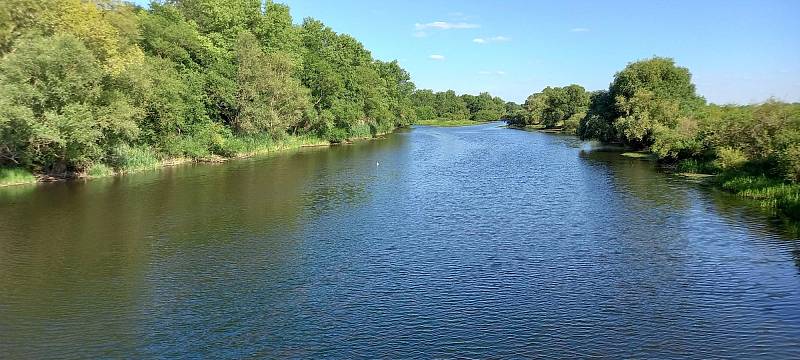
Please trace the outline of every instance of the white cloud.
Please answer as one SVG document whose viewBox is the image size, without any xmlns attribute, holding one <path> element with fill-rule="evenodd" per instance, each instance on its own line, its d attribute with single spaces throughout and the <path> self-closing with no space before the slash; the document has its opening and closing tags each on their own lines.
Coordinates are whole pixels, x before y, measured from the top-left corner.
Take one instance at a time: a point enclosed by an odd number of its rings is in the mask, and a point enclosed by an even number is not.
<svg viewBox="0 0 800 360">
<path fill-rule="evenodd" d="M 471 29 L 480 27 L 480 25 L 471 23 L 461 22 L 456 22 L 434 21 L 436 22 L 424 23 L 415 23 L 415 29 L 419 31 L 433 29 L 441 30 L 462 29 Z"/>
<path fill-rule="evenodd" d="M 432 54 L 434 55 L 430 55 L 429 58 L 430 60 L 441 61 L 445 60 L 445 56 L 438 54 Z"/>
<path fill-rule="evenodd" d="M 507 42 L 511 40 L 511 38 L 504 36 L 495 36 L 493 37 L 481 38 L 477 38 L 473 39 L 474 44 L 475 43 L 481 44 L 492 43 L 503 42 Z"/>
<path fill-rule="evenodd" d="M 418 31 L 413 33 L 413 36 L 419 38 L 427 37 L 427 33 L 423 31 Z"/>
<path fill-rule="evenodd" d="M 570 29 L 570 32 L 577 32 L 575 33 L 584 32 L 588 32 L 591 30 L 587 28 L 577 27 L 579 28 L 574 28 Z"/>
</svg>

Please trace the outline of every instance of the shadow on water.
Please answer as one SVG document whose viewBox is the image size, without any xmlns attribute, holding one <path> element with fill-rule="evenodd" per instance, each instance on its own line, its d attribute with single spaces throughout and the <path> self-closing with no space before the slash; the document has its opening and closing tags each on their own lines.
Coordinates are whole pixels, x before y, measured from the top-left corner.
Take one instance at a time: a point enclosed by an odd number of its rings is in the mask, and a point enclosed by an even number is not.
<svg viewBox="0 0 800 360">
<path fill-rule="evenodd" d="M 66 329 L 82 327 L 83 348 L 142 349 L 143 338 L 132 328 L 131 319 L 164 318 L 183 315 L 190 319 L 198 309 L 174 307 L 174 299 L 190 298 L 207 292 L 208 282 L 224 279 L 245 289 L 255 283 L 251 277 L 268 268 L 276 272 L 291 272 L 295 264 L 287 263 L 303 240 L 296 235 L 305 224 L 324 214 L 346 206 L 360 206 L 371 194 L 364 190 L 375 180 L 373 154 L 394 151 L 403 144 L 405 137 L 390 135 L 383 140 L 320 148 L 308 148 L 288 154 L 279 154 L 218 164 L 185 165 L 111 178 L 15 187 L 0 189 L 0 336 L 0 345 L 10 357 L 20 357 L 71 348 L 70 343 L 78 339 Z M 218 306 L 236 303 L 235 293 L 217 294 Z M 238 268 L 228 267 L 224 261 L 239 258 Z M 80 353 L 63 352 L 64 356 L 76 356 Z"/>
<path fill-rule="evenodd" d="M 778 215 L 761 207 L 757 201 L 741 198 L 716 188 L 710 183 L 710 179 L 693 179 L 670 173 L 660 168 L 651 160 L 644 158 L 631 158 L 620 155 L 626 151 L 622 147 L 600 145 L 595 143 L 583 143 L 580 158 L 591 164 L 599 164 L 613 172 L 615 182 L 622 188 L 638 199 L 653 205 L 663 205 L 685 210 L 689 204 L 690 194 L 698 194 L 715 206 L 714 210 L 731 223 L 753 226 L 754 230 L 763 231 L 767 229 L 773 234 L 788 239 L 798 239 L 800 224 Z"/>
<path fill-rule="evenodd" d="M 763 242 L 785 249 L 786 253 L 792 258 L 800 273 L 800 262 L 797 255 L 800 248 L 798 233 L 799 224 L 775 215 L 759 206 L 758 202 L 740 198 L 715 188 L 708 182 L 692 180 L 666 172 L 658 168 L 653 161 L 645 159 L 629 158 L 621 155 L 625 149 L 609 146 L 597 146 L 597 144 L 585 144 L 579 154 L 580 158 L 591 166 L 598 166 L 611 174 L 612 183 L 622 192 L 629 195 L 632 205 L 638 210 L 630 215 L 645 213 L 660 208 L 666 210 L 648 220 L 660 225 L 681 229 L 675 235 L 686 233 L 686 227 L 693 226 L 706 231 L 716 228 L 715 222 L 722 222 L 735 229 L 741 229 L 754 235 L 752 241 Z"/>
</svg>

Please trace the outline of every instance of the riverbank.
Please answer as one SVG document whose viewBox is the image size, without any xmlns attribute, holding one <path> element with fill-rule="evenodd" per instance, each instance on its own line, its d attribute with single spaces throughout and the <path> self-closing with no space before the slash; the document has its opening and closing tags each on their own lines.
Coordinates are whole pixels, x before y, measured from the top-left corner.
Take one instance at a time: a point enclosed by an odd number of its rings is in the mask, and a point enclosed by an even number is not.
<svg viewBox="0 0 800 360">
<path fill-rule="evenodd" d="M 788 182 L 778 178 L 767 176 L 763 174 L 748 173 L 744 171 L 722 170 L 713 163 L 705 163 L 696 161 L 686 160 L 673 164 L 660 163 L 656 154 L 649 151 L 632 151 L 619 154 L 625 157 L 651 161 L 659 163 L 660 167 L 671 173 L 695 180 L 699 179 L 709 183 L 716 188 L 739 197 L 757 201 L 761 208 L 796 221 L 800 221 L 800 184 Z"/>
<path fill-rule="evenodd" d="M 574 135 L 574 130 L 568 130 L 562 127 L 553 127 L 549 128 L 543 125 L 537 125 L 527 125 L 523 126 L 517 125 L 506 125 L 510 128 L 514 129 L 532 131 L 536 131 L 545 133 Z"/>
<path fill-rule="evenodd" d="M 254 138 L 239 138 L 235 139 L 237 150 L 228 156 L 210 155 L 194 157 L 163 157 L 151 150 L 139 148 L 130 148 L 126 151 L 125 162 L 115 167 L 102 163 L 93 164 L 82 171 L 68 171 L 61 173 L 34 173 L 24 168 L 0 168 L 0 188 L 20 185 L 81 179 L 93 179 L 124 175 L 190 163 L 219 163 L 237 159 L 241 159 L 265 155 L 292 151 L 307 147 L 316 147 L 345 145 L 360 141 L 379 139 L 392 132 L 387 132 L 368 136 L 354 137 L 335 143 L 319 137 L 306 135 L 298 136 L 288 136 L 280 140 L 270 140 Z"/>
<path fill-rule="evenodd" d="M 693 160 L 686 160 L 673 164 L 665 164 L 660 162 L 656 154 L 648 150 L 636 150 L 621 148 L 619 155 L 624 157 L 654 162 L 667 172 L 693 179 L 700 179 L 710 184 L 716 188 L 739 197 L 757 201 L 761 208 L 796 221 L 800 221 L 800 184 L 788 182 L 777 178 L 741 171 L 723 171 L 713 163 L 706 163 Z M 552 129 L 548 130 L 539 125 L 519 126 L 509 125 L 508 128 L 526 131 L 536 131 L 540 132 L 565 134 L 565 131 Z"/>
<path fill-rule="evenodd" d="M 472 121 L 474 120 L 464 119 L 453 120 L 447 119 L 433 119 L 431 120 L 420 120 L 416 121 L 414 125 L 427 126 L 448 127 L 452 127 L 471 126 L 484 124 L 486 122 Z"/>
<path fill-rule="evenodd" d="M 625 157 L 653 161 L 668 172 L 691 179 L 704 181 L 716 188 L 739 197 L 757 201 L 761 208 L 796 221 L 800 221 L 800 184 L 788 182 L 781 179 L 760 174 L 749 173 L 742 171 L 723 171 L 713 163 L 706 163 L 695 161 L 683 161 L 673 164 L 666 164 L 659 162 L 657 155 L 649 151 L 630 151 L 619 154 Z"/>
</svg>

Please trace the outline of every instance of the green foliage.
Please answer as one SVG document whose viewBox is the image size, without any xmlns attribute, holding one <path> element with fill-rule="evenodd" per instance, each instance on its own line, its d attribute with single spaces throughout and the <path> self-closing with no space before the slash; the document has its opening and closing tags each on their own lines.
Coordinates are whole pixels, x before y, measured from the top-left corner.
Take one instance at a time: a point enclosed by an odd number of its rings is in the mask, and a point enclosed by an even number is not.
<svg viewBox="0 0 800 360">
<path fill-rule="evenodd" d="M 544 128 L 560 128 L 573 133 L 579 128 L 581 119 L 585 117 L 590 105 L 590 94 L 581 86 L 573 84 L 565 87 L 547 87 L 540 92 L 530 95 L 522 106 L 524 112 L 507 119 L 509 125 L 521 127 L 535 125 L 540 125 Z"/>
<path fill-rule="evenodd" d="M 746 154 L 742 150 L 736 149 L 726 146 L 717 149 L 717 166 L 721 169 L 726 171 L 730 171 L 739 170 L 747 163 L 748 159 Z"/>
<path fill-rule="evenodd" d="M 98 163 L 90 165 L 86 171 L 86 174 L 90 177 L 103 177 L 110 176 L 115 174 L 114 169 L 109 166 L 105 164 L 101 163 Z"/>
<path fill-rule="evenodd" d="M 428 126 L 445 127 L 454 127 L 475 125 L 479 124 L 478 122 L 468 119 L 455 120 L 441 119 L 433 119 L 429 120 L 417 120 L 416 125 Z"/>
<path fill-rule="evenodd" d="M 416 109 L 416 118 L 420 124 L 442 124 L 447 123 L 458 124 L 466 120 L 477 122 L 500 120 L 508 116 L 507 103 L 498 97 L 494 97 L 485 92 L 478 95 L 465 94 L 460 96 L 451 90 L 436 93 L 426 89 L 413 92 L 409 106 Z"/>
<path fill-rule="evenodd" d="M 798 169 L 798 149 L 800 142 L 800 104 L 789 104 L 770 101 L 763 104 L 744 106 L 709 106 L 697 114 L 698 128 L 695 137 L 709 152 L 713 152 L 721 166 L 727 170 L 738 170 L 757 175 L 762 174 L 795 182 L 800 180 Z"/>
<path fill-rule="evenodd" d="M 358 137 L 371 137 L 415 122 L 419 112 L 412 99 L 415 88 L 408 73 L 395 62 L 378 61 L 353 37 L 337 33 L 317 20 L 306 19 L 301 26 L 294 25 L 287 5 L 251 0 L 174 0 L 152 3 L 147 11 L 115 0 L 9 0 L 0 5 L 0 166 L 20 167 L 37 172 L 58 173 L 81 170 L 98 176 L 112 167 L 124 171 L 155 167 L 170 157 L 206 158 L 212 156 L 234 156 L 254 148 L 296 145 L 294 139 L 343 141 Z"/>
<path fill-rule="evenodd" d="M 675 165 L 675 170 L 680 173 L 691 174 L 713 174 L 719 172 L 719 168 L 716 162 L 709 162 L 692 158 L 679 160 Z"/>
<path fill-rule="evenodd" d="M 502 119 L 506 112 L 506 105 L 504 101 L 498 97 L 492 97 L 489 93 L 485 92 L 475 96 L 467 94 L 461 96 L 470 113 L 470 119 L 476 121 L 489 121 Z"/>
<path fill-rule="evenodd" d="M 678 107 L 679 114 L 686 115 L 698 109 L 706 102 L 696 94 L 694 85 L 691 81 L 691 75 L 688 69 L 676 66 L 673 59 L 658 57 L 649 59 L 630 63 L 626 68 L 616 74 L 609 90 L 610 94 L 614 97 L 618 105 L 636 97 L 637 93 L 646 92 L 646 96 L 659 101 L 665 100 L 675 102 Z M 626 111 L 621 109 L 620 116 Z"/>
<path fill-rule="evenodd" d="M 616 75 L 608 91 L 593 92 L 586 116 L 579 123 L 577 133 L 582 139 L 595 139 L 606 142 L 618 142 L 634 148 L 650 150 L 660 161 L 674 164 L 677 171 L 697 173 L 721 173 L 719 182 L 721 187 L 738 195 L 759 200 L 765 207 L 775 209 L 797 219 L 800 209 L 800 104 L 787 104 L 771 100 L 759 105 L 737 106 L 705 105 L 705 100 L 697 95 L 688 70 L 675 65 L 671 59 L 653 58 L 632 63 Z M 544 115 L 546 102 L 534 95 L 526 104 L 526 109 Z"/>
<path fill-rule="evenodd" d="M 248 32 L 241 32 L 237 48 L 239 67 L 238 74 L 239 92 L 237 99 L 239 113 L 234 123 L 237 130 L 241 133 L 250 135 L 261 132 L 265 132 L 275 137 L 282 137 L 291 126 L 301 123 L 305 114 L 311 110 L 309 91 L 303 87 L 298 79 L 292 78 L 293 66 L 291 58 L 281 51 L 266 53 L 262 51 L 255 36 Z"/>
<path fill-rule="evenodd" d="M 634 62 L 621 71 L 617 73 L 609 89 L 609 96 L 613 97 L 615 104 L 615 113 L 611 121 L 620 142 L 636 148 L 647 148 L 655 142 L 655 132 L 674 129 L 680 120 L 690 116 L 704 105 L 705 100 L 697 95 L 688 69 L 676 66 L 672 59 L 655 57 L 651 59 Z"/>
<path fill-rule="evenodd" d="M 102 159 L 106 148 L 118 142 L 133 139 L 139 133 L 136 123 L 143 113 L 127 99 L 114 91 L 112 79 L 108 78 L 101 65 L 81 41 L 70 35 L 58 35 L 51 37 L 32 37 L 19 44 L 16 50 L 4 58 L 0 65 L 0 136 L 3 145 L 0 149 L 0 158 L 15 164 L 22 164 L 31 168 L 59 172 L 72 168 L 81 168 L 90 163 Z"/>
<path fill-rule="evenodd" d="M 738 175 L 727 175 L 719 179 L 721 187 L 739 196 L 758 200 L 763 207 L 770 209 L 774 209 L 787 216 L 795 220 L 800 220 L 800 184 L 794 183 L 786 183 L 771 177 L 761 176 Z"/>
<path fill-rule="evenodd" d="M 109 165 L 121 171 L 126 172 L 155 168 L 159 166 L 161 162 L 158 155 L 150 148 L 142 146 L 137 147 L 133 147 L 126 144 L 120 144 L 112 149 L 108 161 Z"/>
<path fill-rule="evenodd" d="M 19 168 L 4 168 L 0 167 L 0 186 L 16 185 L 19 184 L 32 183 L 36 181 L 36 179 L 31 172 L 25 169 Z"/>
<path fill-rule="evenodd" d="M 576 133 L 581 139 L 596 139 L 605 142 L 616 142 L 618 137 L 612 122 L 615 115 L 614 100 L 609 91 L 601 90 L 590 93 L 590 103 L 585 117 L 580 120 Z"/>
</svg>

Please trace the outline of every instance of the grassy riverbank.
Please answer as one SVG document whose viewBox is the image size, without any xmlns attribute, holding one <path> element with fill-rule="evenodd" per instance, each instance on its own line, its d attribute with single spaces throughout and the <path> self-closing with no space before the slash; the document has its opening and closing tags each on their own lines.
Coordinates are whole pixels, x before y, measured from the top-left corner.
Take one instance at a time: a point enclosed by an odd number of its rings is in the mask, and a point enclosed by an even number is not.
<svg viewBox="0 0 800 360">
<path fill-rule="evenodd" d="M 730 193 L 736 196 L 757 201 L 761 207 L 796 221 L 800 220 L 800 184 L 773 176 L 766 175 L 763 171 L 751 168 L 744 168 L 725 170 L 720 167 L 719 161 L 699 161 L 692 159 L 687 159 L 674 164 L 664 166 L 672 172 L 690 177 L 708 177 L 708 181 L 717 188 Z M 644 157 L 658 162 L 658 157 L 652 153 L 639 151 L 631 153 L 623 153 L 622 156 L 635 157 Z"/>
<path fill-rule="evenodd" d="M 37 181 L 37 178 L 33 174 L 28 171 L 24 169 L 16 168 L 0 168 L 0 187 L 33 183 Z"/>
<path fill-rule="evenodd" d="M 228 146 L 229 152 L 228 156 L 224 156 L 206 154 L 193 157 L 172 157 L 161 154 L 150 148 L 142 147 L 123 147 L 117 150 L 113 164 L 99 163 L 92 164 L 82 171 L 78 172 L 65 172 L 57 174 L 49 173 L 33 173 L 27 170 L 19 168 L 0 168 L 0 187 L 80 178 L 85 179 L 99 178 L 133 173 L 193 162 L 223 162 L 228 160 L 296 150 L 304 147 L 327 146 L 332 144 L 329 140 L 309 135 L 287 136 L 279 140 L 273 140 L 268 137 L 235 138 L 230 140 Z M 347 139 L 345 142 L 370 138 L 366 136 Z"/>
<path fill-rule="evenodd" d="M 776 179 L 763 176 L 757 176 L 741 174 L 722 174 L 713 180 L 715 184 L 724 190 L 734 194 L 737 196 L 752 199 L 758 201 L 763 208 L 773 210 L 796 221 L 800 220 L 800 184 L 786 182 Z"/>
<path fill-rule="evenodd" d="M 700 161 L 693 159 L 686 159 L 674 164 L 660 164 L 671 172 L 693 178 L 708 178 L 709 182 L 717 188 L 730 193 L 736 196 L 758 201 L 761 207 L 787 217 L 795 221 L 800 220 L 800 184 L 768 175 L 758 169 L 744 168 L 729 170 L 721 169 L 719 161 Z M 623 152 L 622 156 L 649 160 L 659 162 L 657 155 L 648 151 Z"/>
</svg>

